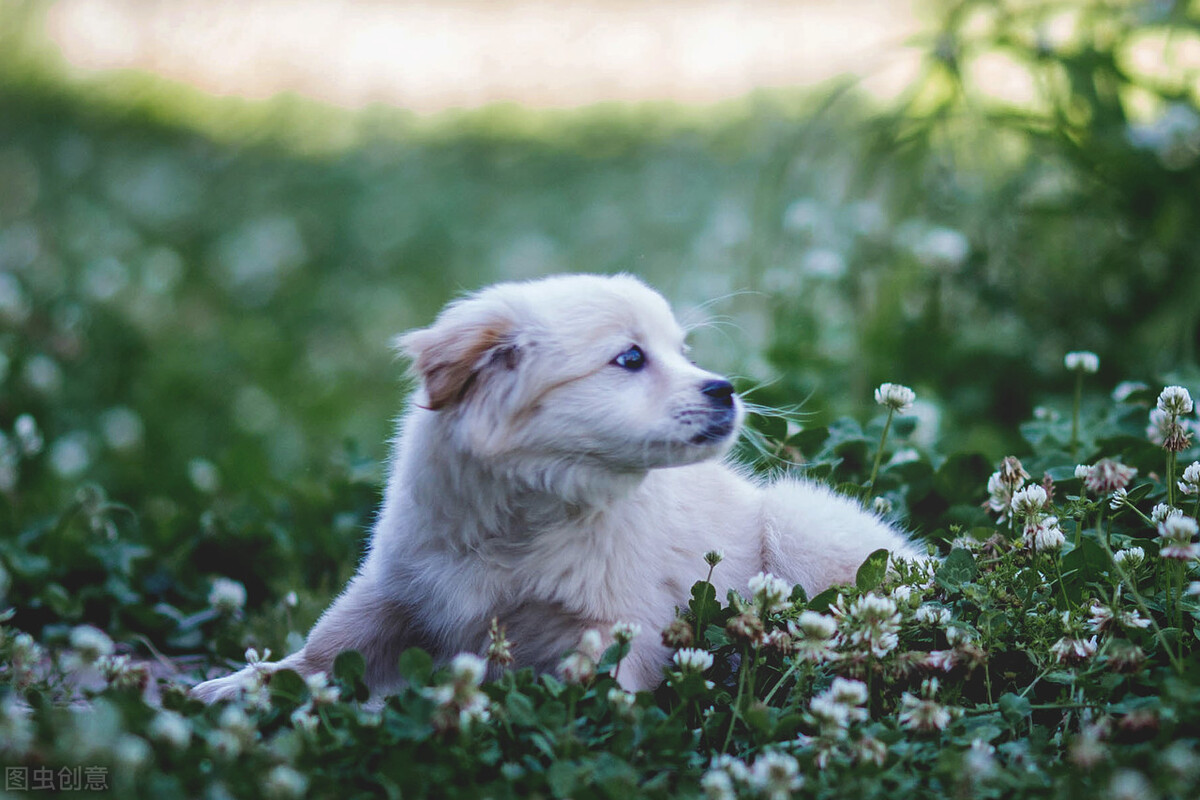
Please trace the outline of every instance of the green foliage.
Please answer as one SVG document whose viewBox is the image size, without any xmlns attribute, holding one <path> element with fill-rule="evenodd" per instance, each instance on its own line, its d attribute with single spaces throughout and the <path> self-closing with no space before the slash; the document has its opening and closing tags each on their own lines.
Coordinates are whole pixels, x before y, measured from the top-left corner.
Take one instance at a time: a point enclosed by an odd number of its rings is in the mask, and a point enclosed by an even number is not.
<svg viewBox="0 0 1200 800">
<path fill-rule="evenodd" d="M 114 796 L 666 797 L 796 795 L 804 797 L 1193 797 L 1200 793 L 1197 560 L 1149 515 L 1169 502 L 1194 519 L 1200 507 L 1177 483 L 1199 453 L 1193 441 L 1172 458 L 1146 430 L 1162 382 L 1199 390 L 1200 270 L 1195 239 L 1200 153 L 1194 71 L 1148 72 L 1140 52 L 1172 58 L 1198 41 L 1195 4 L 1078 4 L 947 1 L 922 75 L 896 108 L 880 112 L 846 91 L 819 103 L 767 95 L 705 115 L 655 107 L 546 116 L 503 108 L 420 123 L 404 115 L 225 104 L 133 77 L 138 99 L 45 72 L 46 54 L 16 26 L 0 26 L 0 597 L 0 753 L 6 767 L 103 769 Z M 385 441 L 399 397 L 389 335 L 426 321 L 459 288 L 565 269 L 640 272 L 685 307 L 738 289 L 712 309 L 734 334 L 703 326 L 694 333 L 700 362 L 736 374 L 753 412 L 742 457 L 764 471 L 788 469 L 860 499 L 914 531 L 940 560 L 914 566 L 872 553 L 849 585 L 807 596 L 797 586 L 782 613 L 749 596 L 718 597 L 703 564 L 672 635 L 699 651 L 671 661 L 656 692 L 627 695 L 617 684 L 628 644 L 577 661 L 576 681 L 493 667 L 490 680 L 414 648 L 398 657 L 405 686 L 387 700 L 368 700 L 362 656 L 343 653 L 325 681 L 280 670 L 233 704 L 207 709 L 180 689 L 207 669 L 289 652 L 352 570 L 379 496 Z M 988 94 L 983 65 L 1000 55 L 1033 79 L 1034 95 L 1019 106 Z M 1122 501 L 1076 477 L 1076 466 L 1108 457 L 1137 470 Z M 866 418 L 871 387 L 898 378 L 919 388 L 913 411 Z M 1080 346 L 1104 356 L 1075 409 L 1062 354 Z M 1016 484 L 1047 486 L 1048 504 L 1024 515 L 1006 510 Z"/>
</svg>

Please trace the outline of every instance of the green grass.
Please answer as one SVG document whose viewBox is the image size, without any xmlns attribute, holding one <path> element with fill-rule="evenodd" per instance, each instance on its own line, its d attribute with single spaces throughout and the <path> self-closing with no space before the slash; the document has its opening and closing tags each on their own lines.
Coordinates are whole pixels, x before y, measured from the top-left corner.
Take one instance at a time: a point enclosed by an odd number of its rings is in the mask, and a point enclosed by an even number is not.
<svg viewBox="0 0 1200 800">
<path fill-rule="evenodd" d="M 1149 30 L 1191 37 L 1196 15 L 1182 6 L 1157 19 L 1093 10 L 1074 41 L 1045 52 L 1034 37 L 1042 4 L 948 5 L 942 46 L 898 108 L 878 109 L 843 87 L 808 95 L 765 94 L 710 109 L 608 106 L 561 113 L 502 107 L 425 119 L 379 109 L 351 115 L 292 98 L 262 104 L 216 99 L 142 75 L 80 80 L 63 71 L 23 23 L 0 27 L 0 589 L 13 614 L 3 625 L 0 743 L 6 767 L 100 766 L 121 795 L 284 795 L 304 781 L 316 797 L 372 785 L 414 796 L 696 796 L 717 755 L 742 759 L 717 768 L 743 797 L 763 792 L 739 778 L 742 762 L 785 775 L 795 757 L 805 796 L 1195 796 L 1197 773 L 1194 563 L 1160 559 L 1158 530 L 1140 517 L 1168 498 L 1195 518 L 1195 500 L 1172 485 L 1199 454 L 1193 442 L 1173 463 L 1147 436 L 1148 412 L 1163 384 L 1200 390 L 1195 200 L 1200 182 L 1193 90 L 1157 84 L 1122 67 L 1125 43 Z M 465 678 L 448 705 L 432 687 L 452 677 L 413 652 L 404 663 L 412 685 L 380 710 L 361 708 L 358 662 L 347 656 L 336 675 L 338 702 L 284 674 L 243 713 L 197 707 L 175 687 L 211 665 L 240 664 L 248 647 L 288 653 L 354 569 L 378 501 L 386 441 L 408 387 L 388 342 L 397 332 L 426 323 L 452 295 L 498 280 L 564 271 L 624 271 L 645 276 L 695 322 L 694 355 L 761 405 L 799 411 L 755 417 L 741 457 L 765 471 L 793 468 L 861 497 L 866 487 L 945 559 L 932 575 L 883 575 L 872 561 L 843 599 L 799 597 L 782 613 L 755 612 L 753 599 L 712 598 L 701 581 L 685 619 L 714 662 L 704 676 L 671 674 L 655 694 L 610 697 L 615 650 L 585 686 L 515 672 L 478 690 Z M 896 647 L 864 658 L 851 614 L 839 622 L 838 661 L 811 663 L 782 647 L 737 640 L 748 612 L 770 631 L 871 594 L 898 603 Z M 988 479 L 1005 455 L 1019 456 L 1033 483 L 1051 476 L 1063 550 L 1038 554 L 1021 542 L 1022 529 L 985 510 Z M 1044 103 L 1019 111 L 991 106 L 970 82 L 970 59 L 999 50 L 1018 55 L 1045 83 Z M 1115 509 L 1075 478 L 1075 466 L 1107 455 L 1138 469 L 1126 506 Z M 1072 664 L 1060 639 L 1090 641 L 1091 602 L 1153 621 L 1151 627 L 1095 631 L 1097 651 Z M 89 668 L 84 624 L 102 630 L 149 672 Z M 870 392 L 884 380 L 914 386 L 919 404 L 884 431 Z M 1071 445 L 1076 375 L 1063 368 L 1065 352 L 1087 348 L 1100 354 L 1100 370 L 1082 383 L 1078 445 Z M 869 686 L 865 704 L 816 702 L 837 675 Z M 247 595 L 236 613 L 214 610 L 210 592 L 218 578 L 236 581 Z M 458 730 L 449 712 L 478 700 L 487 697 L 490 717 Z M 1123 575 L 1105 548 L 1143 547 L 1145 564 Z M 1157 128 L 1129 112 L 1134 91 L 1156 96 Z M 933 690 L 926 658 L 958 659 Z M 30 25 L 41 5 L 4 9 Z M 944 730 L 913 730 L 947 711 Z M 1149 386 L 1112 397 L 1126 379 Z"/>
</svg>

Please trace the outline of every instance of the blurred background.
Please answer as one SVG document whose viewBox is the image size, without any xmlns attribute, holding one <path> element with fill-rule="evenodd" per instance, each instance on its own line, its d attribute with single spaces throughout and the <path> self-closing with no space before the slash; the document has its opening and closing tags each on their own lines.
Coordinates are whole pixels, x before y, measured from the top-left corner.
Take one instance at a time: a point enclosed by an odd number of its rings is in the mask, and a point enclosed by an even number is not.
<svg viewBox="0 0 1200 800">
<path fill-rule="evenodd" d="M 1200 333 L 1200 2 L 1052 2 L 1048 0 L 768 0 L 351 2 L 332 0 L 58 0 L 0 0 L 0 519 L 0 553 L 17 582 L 43 585 L 79 542 L 51 536 L 72 513 L 111 534 L 93 592 L 84 555 L 61 592 L 34 591 L 49 620 L 127 614 L 141 631 L 162 623 L 152 599 L 185 604 L 204 590 L 181 575 L 229 574 L 247 584 L 252 602 L 304 579 L 322 604 L 346 573 L 377 498 L 380 466 L 405 387 L 388 341 L 396 332 L 425 323 L 455 294 L 496 281 L 567 271 L 633 272 L 660 288 L 692 323 L 698 361 L 733 375 L 757 403 L 800 407 L 802 427 L 875 414 L 870 390 L 884 380 L 914 386 L 920 399 L 908 443 L 924 452 L 970 450 L 992 460 L 1020 449 L 1017 423 L 1074 387 L 1062 355 L 1083 348 L 1100 354 L 1100 373 L 1087 383 L 1096 404 L 1123 380 L 1197 383 L 1196 350 Z M 273 576 L 252 575 L 256 553 L 281 564 Z"/>
</svg>

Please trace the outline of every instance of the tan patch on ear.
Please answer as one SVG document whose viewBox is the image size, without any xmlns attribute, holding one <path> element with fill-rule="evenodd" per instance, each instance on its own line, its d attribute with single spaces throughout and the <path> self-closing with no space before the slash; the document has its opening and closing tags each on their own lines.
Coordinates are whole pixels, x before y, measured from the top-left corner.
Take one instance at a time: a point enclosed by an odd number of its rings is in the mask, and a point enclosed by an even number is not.
<svg viewBox="0 0 1200 800">
<path fill-rule="evenodd" d="M 493 319 L 436 324 L 430 328 L 413 331 L 398 338 L 397 345 L 413 359 L 413 368 L 422 380 L 427 393 L 430 410 L 436 410 L 458 402 L 470 387 L 486 353 L 506 341 L 512 326 L 507 320 Z"/>
</svg>

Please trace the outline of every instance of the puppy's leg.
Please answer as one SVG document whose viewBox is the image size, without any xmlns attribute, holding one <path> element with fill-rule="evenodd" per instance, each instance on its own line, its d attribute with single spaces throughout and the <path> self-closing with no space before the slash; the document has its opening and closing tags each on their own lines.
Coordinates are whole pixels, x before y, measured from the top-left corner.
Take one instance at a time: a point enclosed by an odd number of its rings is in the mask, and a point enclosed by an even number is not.
<svg viewBox="0 0 1200 800">
<path fill-rule="evenodd" d="M 310 632 L 301 650 L 276 663 L 247 667 L 232 675 L 204 682 L 192 688 L 192 694 L 206 703 L 235 697 L 247 680 L 252 679 L 256 669 L 270 672 L 280 669 L 293 669 L 304 676 L 319 672 L 331 674 L 334 660 L 339 653 L 354 649 L 362 654 L 366 663 L 365 681 L 374 694 L 395 686 L 398 679 L 397 664 L 399 655 L 412 641 L 410 617 L 404 608 L 381 593 L 372 582 L 360 575 L 354 578 L 346 589 L 324 613 Z"/>
<path fill-rule="evenodd" d="M 857 502 L 817 484 L 789 479 L 784 479 L 763 489 L 762 507 L 764 531 L 764 568 L 784 579 L 801 584 L 810 596 L 834 584 L 853 583 L 858 568 L 871 552 L 884 547 L 900 558 L 919 558 L 922 554 L 903 534 L 876 516 L 865 511 Z"/>
</svg>

